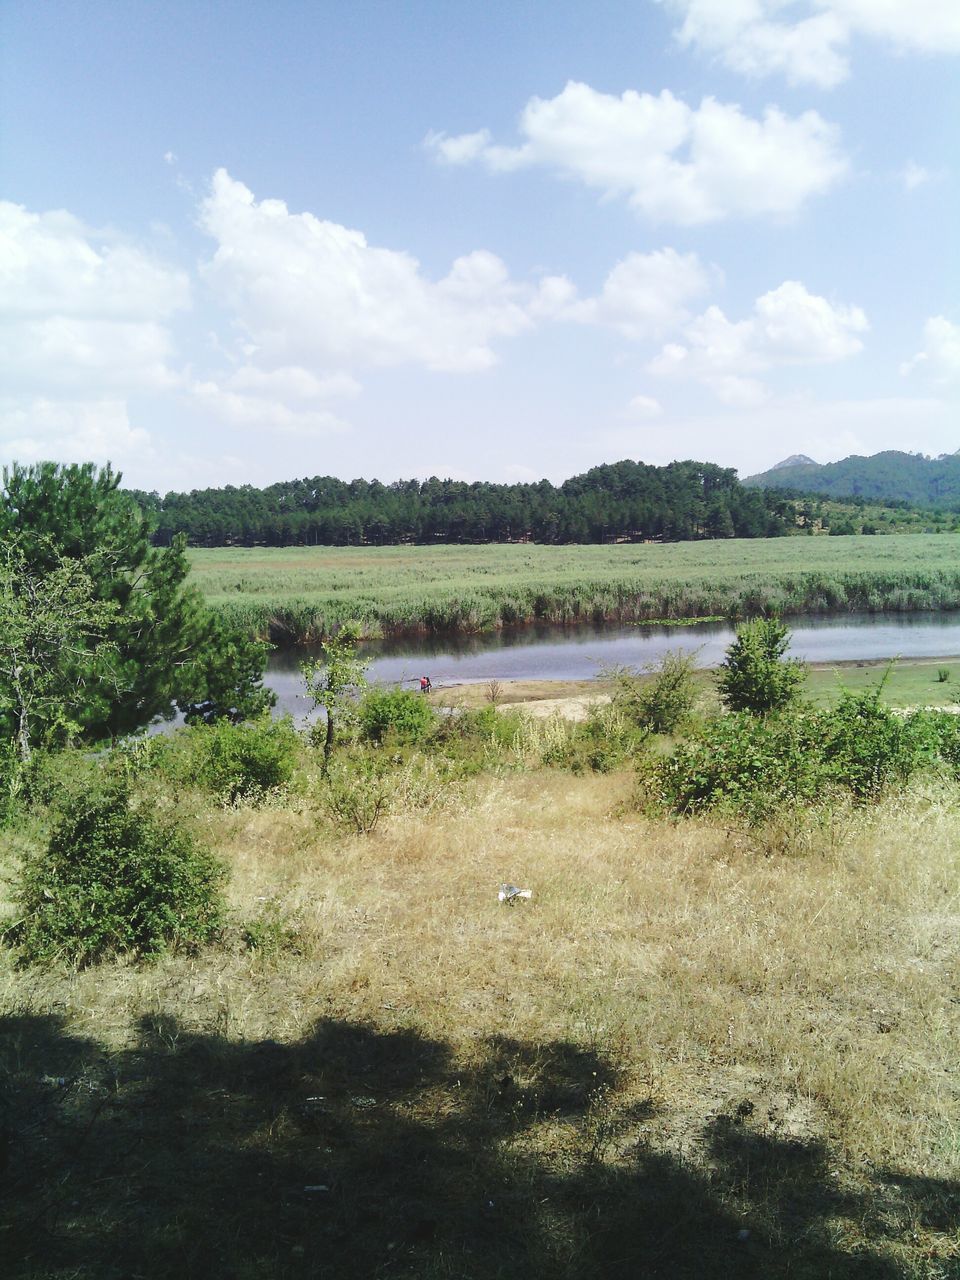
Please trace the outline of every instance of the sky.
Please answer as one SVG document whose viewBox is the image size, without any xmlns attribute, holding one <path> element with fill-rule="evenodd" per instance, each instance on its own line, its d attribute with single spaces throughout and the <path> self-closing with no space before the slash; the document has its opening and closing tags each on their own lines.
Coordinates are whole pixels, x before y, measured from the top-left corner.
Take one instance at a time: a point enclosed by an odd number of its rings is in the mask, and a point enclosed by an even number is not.
<svg viewBox="0 0 960 1280">
<path fill-rule="evenodd" d="M 130 486 L 162 492 L 315 476 L 559 481 L 606 461 L 697 459 L 756 473 L 797 452 L 821 462 L 893 448 L 935 455 L 960 449 L 960 174 L 960 0 L 253 0 L 0 0 L 0 463 L 111 461 Z"/>
</svg>

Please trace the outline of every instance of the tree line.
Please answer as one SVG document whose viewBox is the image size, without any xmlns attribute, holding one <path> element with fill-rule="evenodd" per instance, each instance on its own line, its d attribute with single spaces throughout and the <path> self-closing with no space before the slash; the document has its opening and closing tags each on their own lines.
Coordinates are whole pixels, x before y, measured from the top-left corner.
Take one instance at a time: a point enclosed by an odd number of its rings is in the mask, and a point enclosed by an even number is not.
<svg viewBox="0 0 960 1280">
<path fill-rule="evenodd" d="M 791 501 L 784 495 L 742 485 L 733 469 L 690 460 L 660 467 L 627 460 L 594 468 L 557 486 L 546 480 L 534 483 L 500 484 L 437 479 L 382 482 L 321 476 L 278 483 L 261 489 L 245 484 L 161 495 L 137 491 L 132 495 L 154 521 L 153 543 L 167 547 L 181 534 L 196 546 L 366 545 L 475 542 L 603 543 L 622 539 L 680 541 L 707 538 L 776 536 L 793 530 L 796 519 Z"/>
</svg>

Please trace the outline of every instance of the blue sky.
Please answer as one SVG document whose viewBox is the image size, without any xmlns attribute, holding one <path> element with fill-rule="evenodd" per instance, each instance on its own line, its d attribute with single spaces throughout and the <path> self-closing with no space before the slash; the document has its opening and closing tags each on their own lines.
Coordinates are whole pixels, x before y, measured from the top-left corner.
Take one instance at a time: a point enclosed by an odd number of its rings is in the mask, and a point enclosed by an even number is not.
<svg viewBox="0 0 960 1280">
<path fill-rule="evenodd" d="M 605 460 L 699 458 L 752 473 L 798 451 L 822 461 L 892 447 L 935 454 L 960 449 L 960 298 L 957 255 L 960 4 L 953 0 L 662 0 L 387 2 L 4 0 L 0 7 L 0 461 L 111 459 L 130 484 L 162 491 L 315 475 L 559 480 Z"/>
</svg>

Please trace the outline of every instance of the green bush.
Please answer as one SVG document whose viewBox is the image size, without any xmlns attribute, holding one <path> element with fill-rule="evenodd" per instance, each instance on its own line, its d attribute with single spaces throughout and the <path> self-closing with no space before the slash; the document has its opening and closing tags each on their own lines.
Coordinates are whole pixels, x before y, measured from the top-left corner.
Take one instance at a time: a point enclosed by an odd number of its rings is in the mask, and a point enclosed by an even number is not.
<svg viewBox="0 0 960 1280">
<path fill-rule="evenodd" d="M 824 711 L 800 706 L 776 716 L 758 717 L 739 711 L 705 722 L 696 733 L 667 756 L 642 762 L 639 772 L 641 791 L 645 799 L 680 815 L 724 809 L 757 824 L 782 810 L 844 793 L 859 804 L 876 799 L 888 788 L 906 785 L 921 769 L 941 762 L 960 775 L 960 730 L 955 717 L 923 713 L 901 716 L 880 702 L 881 687 L 861 694 L 844 693 L 836 707 Z"/>
<path fill-rule="evenodd" d="M 918 771 L 936 760 L 939 753 L 939 741 L 936 733 L 931 733 L 929 719 L 921 714 L 910 716 L 898 715 L 880 701 L 882 684 L 875 689 L 857 694 L 845 692 L 836 706 L 818 717 L 821 727 L 819 751 L 830 777 L 860 800 L 875 798 L 891 785 L 904 785 Z"/>
<path fill-rule="evenodd" d="M 621 667 L 611 673 L 613 685 L 612 703 L 614 707 L 635 724 L 658 733 L 673 733 L 685 723 L 692 712 L 696 696 L 694 676 L 696 655 L 679 650 L 666 652 L 658 663 L 638 673 Z"/>
<path fill-rule="evenodd" d="M 411 691 L 396 688 L 392 689 L 372 689 L 366 693 L 359 707 L 359 719 L 361 735 L 369 741 L 380 742 L 388 735 L 399 743 L 410 744 L 421 742 L 432 730 L 436 717 L 432 707 L 425 698 Z"/>
<path fill-rule="evenodd" d="M 797 699 L 804 674 L 804 665 L 796 660 L 786 660 L 784 656 L 789 643 L 789 631 L 778 618 L 760 618 L 737 627 L 735 641 L 728 649 L 717 678 L 718 691 L 725 707 L 731 711 L 742 711 L 763 715 L 782 710 Z"/>
<path fill-rule="evenodd" d="M 815 712 L 763 719 L 741 712 L 707 720 L 689 740 L 679 745 L 669 756 L 643 761 L 639 773 L 642 791 L 647 799 L 677 814 L 694 814 L 716 809 L 730 811 L 758 823 L 785 806 L 809 802 L 822 795 L 828 779 L 817 749 L 819 722 Z"/>
<path fill-rule="evenodd" d="M 289 784 L 299 759 L 302 742 L 290 718 L 275 719 L 265 716 L 258 720 L 241 724 L 220 721 L 210 725 L 196 725 L 171 735 L 157 736 L 132 748 L 128 757 L 135 772 L 161 774 L 182 785 L 194 785 L 210 792 L 226 805 L 243 801 L 256 804 L 267 793 Z"/>
<path fill-rule="evenodd" d="M 126 785 L 116 782 L 65 813 L 55 825 L 46 848 L 25 858 L 14 895 L 22 918 L 9 933 L 26 962 L 68 961 L 80 967 L 112 954 L 130 952 L 143 957 L 154 956 L 168 947 L 197 946 L 213 937 L 223 922 L 221 887 L 226 872 L 211 854 L 197 847 L 190 836 L 175 824 L 162 822 L 133 806 Z"/>
</svg>

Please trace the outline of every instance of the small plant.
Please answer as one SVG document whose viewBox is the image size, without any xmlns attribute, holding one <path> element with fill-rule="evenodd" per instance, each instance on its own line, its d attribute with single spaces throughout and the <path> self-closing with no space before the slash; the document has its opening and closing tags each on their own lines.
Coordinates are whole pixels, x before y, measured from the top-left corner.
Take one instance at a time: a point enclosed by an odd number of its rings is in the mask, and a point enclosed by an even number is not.
<svg viewBox="0 0 960 1280">
<path fill-rule="evenodd" d="M 68 961 L 80 967 L 115 953 L 131 953 L 144 957 L 155 956 L 168 947 L 194 947 L 213 938 L 224 920 L 221 890 L 226 871 L 210 853 L 197 847 L 189 834 L 175 824 L 162 822 L 135 807 L 124 784 L 115 782 L 59 818 L 46 848 L 26 857 L 14 895 L 23 918 L 8 932 L 26 962 Z"/>
<path fill-rule="evenodd" d="M 949 668 L 940 667 L 937 672 L 937 683 L 946 683 L 950 678 L 950 672 Z"/>
<path fill-rule="evenodd" d="M 274 957 L 285 951 L 294 951 L 298 949 L 300 933 L 299 928 L 287 919 L 276 900 L 270 899 L 262 908 L 258 915 L 241 926 L 241 937 L 246 949 L 263 957 Z"/>
<path fill-rule="evenodd" d="M 320 802 L 327 815 L 335 822 L 358 835 L 370 834 L 375 830 L 381 818 L 391 806 L 393 787 L 384 769 L 367 760 L 363 760 L 353 768 L 341 765 L 329 770 L 325 777 Z"/>
<path fill-rule="evenodd" d="M 503 694 L 503 686 L 501 681 L 497 679 L 492 679 L 487 682 L 485 693 L 487 702 L 495 706 L 500 702 Z"/>
</svg>

